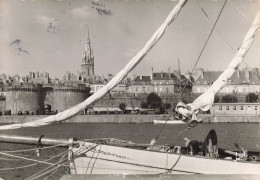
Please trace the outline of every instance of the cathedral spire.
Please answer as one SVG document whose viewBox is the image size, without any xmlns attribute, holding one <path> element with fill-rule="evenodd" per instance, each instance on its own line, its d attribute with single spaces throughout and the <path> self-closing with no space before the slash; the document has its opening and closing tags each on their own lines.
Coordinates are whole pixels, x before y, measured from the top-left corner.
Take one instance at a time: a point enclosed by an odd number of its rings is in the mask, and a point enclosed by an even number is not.
<svg viewBox="0 0 260 180">
<path fill-rule="evenodd" d="M 87 29 L 86 41 L 85 41 L 84 45 L 83 56 L 82 60 L 82 64 L 91 64 L 93 63 L 94 65 L 94 59 L 93 52 L 91 48 L 90 41 L 89 33 L 89 29 Z"/>
<path fill-rule="evenodd" d="M 93 52 L 91 48 L 90 41 L 89 30 L 87 27 L 87 31 L 86 40 L 84 44 L 84 49 L 82 53 L 82 59 L 81 70 L 83 77 L 89 78 L 93 76 L 94 74 L 94 59 Z"/>
</svg>

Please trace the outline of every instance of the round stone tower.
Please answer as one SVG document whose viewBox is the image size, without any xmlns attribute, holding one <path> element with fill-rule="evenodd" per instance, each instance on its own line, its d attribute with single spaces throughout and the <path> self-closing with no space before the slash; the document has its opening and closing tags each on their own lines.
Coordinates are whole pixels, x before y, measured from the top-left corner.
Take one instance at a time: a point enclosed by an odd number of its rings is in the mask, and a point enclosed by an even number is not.
<svg viewBox="0 0 260 180">
<path fill-rule="evenodd" d="M 51 107 L 52 111 L 56 112 L 60 112 L 65 110 L 85 100 L 89 95 L 89 93 L 90 89 L 84 86 L 86 85 L 82 84 L 79 84 L 76 86 L 54 85 L 51 87 L 53 88 L 44 88 L 45 90 L 44 104 L 48 104 L 52 106 Z"/>
<path fill-rule="evenodd" d="M 38 84 L 36 85 L 32 83 L 16 83 L 18 84 L 7 85 L 6 88 L 6 101 L 5 108 L 6 112 L 11 110 L 11 114 L 14 115 L 18 114 L 19 113 L 17 112 L 25 114 L 23 113 L 37 114 L 42 111 L 43 105 L 41 97 L 42 85 Z"/>
</svg>

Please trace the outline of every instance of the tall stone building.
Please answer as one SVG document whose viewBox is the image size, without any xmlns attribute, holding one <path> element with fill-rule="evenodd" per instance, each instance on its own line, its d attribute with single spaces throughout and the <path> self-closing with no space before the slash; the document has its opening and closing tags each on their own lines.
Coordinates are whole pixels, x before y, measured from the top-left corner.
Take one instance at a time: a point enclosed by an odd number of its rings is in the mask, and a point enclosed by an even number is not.
<svg viewBox="0 0 260 180">
<path fill-rule="evenodd" d="M 85 81 L 85 82 L 90 80 L 93 79 L 94 75 L 94 59 L 93 52 L 91 48 L 89 34 L 89 29 L 87 32 L 87 38 L 85 43 L 83 52 L 82 53 L 82 59 L 81 70 L 83 81 Z"/>
</svg>

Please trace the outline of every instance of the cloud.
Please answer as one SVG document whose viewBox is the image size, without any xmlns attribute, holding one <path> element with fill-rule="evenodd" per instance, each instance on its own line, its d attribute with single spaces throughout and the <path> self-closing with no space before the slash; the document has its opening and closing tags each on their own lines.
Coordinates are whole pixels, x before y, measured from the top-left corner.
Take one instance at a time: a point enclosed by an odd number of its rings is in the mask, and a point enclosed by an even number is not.
<svg viewBox="0 0 260 180">
<path fill-rule="evenodd" d="M 57 21 L 58 20 L 56 20 L 52 17 L 51 17 L 44 15 L 38 15 L 36 18 L 36 20 L 38 24 L 42 28 L 48 32 L 50 32 L 55 33 L 57 30 L 57 28 L 56 28 L 58 24 Z"/>
<path fill-rule="evenodd" d="M 81 18 L 85 18 L 89 16 L 90 14 L 90 9 L 89 7 L 85 5 L 85 6 L 80 7 L 76 7 L 71 10 L 70 11 L 70 12 L 73 16 Z"/>
<path fill-rule="evenodd" d="M 55 23 L 55 19 L 51 17 L 49 17 L 45 15 L 40 15 L 36 17 L 37 23 L 45 27 L 48 27 L 49 23 Z"/>
</svg>

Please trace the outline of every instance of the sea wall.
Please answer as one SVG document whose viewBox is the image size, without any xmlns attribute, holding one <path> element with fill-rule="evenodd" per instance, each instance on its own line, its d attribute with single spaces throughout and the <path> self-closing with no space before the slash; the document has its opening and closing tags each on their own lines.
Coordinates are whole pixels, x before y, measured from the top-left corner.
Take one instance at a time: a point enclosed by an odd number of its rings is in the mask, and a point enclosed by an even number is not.
<svg viewBox="0 0 260 180">
<path fill-rule="evenodd" d="M 168 115 L 79 115 L 77 116 L 65 121 L 61 123 L 153 123 L 154 118 L 155 119 L 166 119 L 170 116 Z M 223 122 L 227 123 L 246 122 L 259 122 L 260 124 L 260 116 L 228 116 L 221 116 L 203 115 L 199 115 L 198 119 L 199 118 L 200 118 L 206 123 L 219 123 Z M 34 115 L 32 116 L 0 116 L 0 123 L 4 124 L 17 123 L 21 123 L 28 122 L 46 117 L 48 116 L 40 115 Z"/>
</svg>

